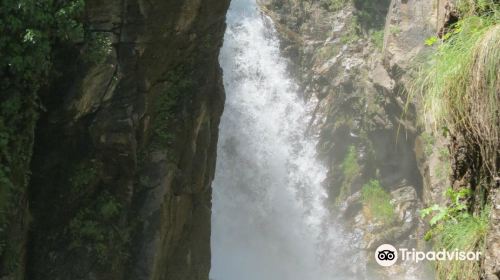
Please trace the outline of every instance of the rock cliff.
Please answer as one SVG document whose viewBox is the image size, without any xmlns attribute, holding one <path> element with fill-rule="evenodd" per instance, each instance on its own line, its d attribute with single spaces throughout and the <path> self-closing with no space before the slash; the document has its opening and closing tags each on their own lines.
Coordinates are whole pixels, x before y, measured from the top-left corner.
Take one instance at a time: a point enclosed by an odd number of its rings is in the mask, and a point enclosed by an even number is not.
<svg viewBox="0 0 500 280">
<path fill-rule="evenodd" d="M 224 93 L 218 58 L 225 28 L 225 17 L 229 0 L 137 1 L 104 1 L 86 0 L 82 19 L 86 40 L 70 44 L 55 43 L 53 50 L 53 73 L 50 83 L 39 91 L 40 102 L 44 107 L 34 131 L 34 151 L 29 172 L 31 176 L 27 197 L 19 207 L 32 213 L 18 232 L 29 230 L 28 239 L 20 242 L 27 253 L 16 256 L 17 274 L 1 269 L 0 279 L 208 279 L 210 260 L 211 183 L 214 173 L 219 119 L 223 111 Z"/>
</svg>

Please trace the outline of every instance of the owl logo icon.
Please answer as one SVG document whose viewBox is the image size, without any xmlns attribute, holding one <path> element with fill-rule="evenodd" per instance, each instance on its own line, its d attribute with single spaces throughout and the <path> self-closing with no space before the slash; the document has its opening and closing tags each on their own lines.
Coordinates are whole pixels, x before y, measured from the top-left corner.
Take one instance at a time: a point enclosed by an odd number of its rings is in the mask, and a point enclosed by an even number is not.
<svg viewBox="0 0 500 280">
<path fill-rule="evenodd" d="M 378 247 L 375 252 L 375 259 L 378 264 L 385 267 L 391 266 L 396 263 L 397 259 L 398 259 L 397 250 L 395 247 L 389 244 L 383 244 Z"/>
</svg>

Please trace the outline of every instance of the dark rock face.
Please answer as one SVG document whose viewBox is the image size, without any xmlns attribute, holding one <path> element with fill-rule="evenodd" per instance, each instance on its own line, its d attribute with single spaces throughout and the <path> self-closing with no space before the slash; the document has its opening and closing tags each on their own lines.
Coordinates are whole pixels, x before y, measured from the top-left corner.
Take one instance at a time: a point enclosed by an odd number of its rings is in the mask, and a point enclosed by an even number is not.
<svg viewBox="0 0 500 280">
<path fill-rule="evenodd" d="M 208 279 L 210 260 L 211 183 L 214 172 L 219 119 L 223 109 L 224 95 L 218 56 L 223 37 L 228 0 L 142 1 L 102 1 L 86 0 L 87 20 L 100 45 L 109 45 L 97 62 L 82 63 L 79 50 L 60 49 L 63 59 L 56 64 L 61 73 L 41 97 L 47 108 L 37 127 L 34 157 L 32 165 L 31 208 L 34 218 L 28 250 L 28 279 Z"/>
</svg>

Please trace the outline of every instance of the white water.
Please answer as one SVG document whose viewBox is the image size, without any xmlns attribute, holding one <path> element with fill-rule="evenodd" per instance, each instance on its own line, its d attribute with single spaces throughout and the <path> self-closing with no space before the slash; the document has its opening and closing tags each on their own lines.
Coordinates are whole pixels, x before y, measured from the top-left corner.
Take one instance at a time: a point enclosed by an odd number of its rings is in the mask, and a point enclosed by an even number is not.
<svg viewBox="0 0 500 280">
<path fill-rule="evenodd" d="M 332 264 L 331 253 L 336 248 L 330 244 L 335 241 L 335 233 L 330 230 L 327 221 L 328 213 L 323 204 L 326 194 L 321 184 L 325 177 L 326 170 L 315 158 L 316 137 L 305 134 L 310 117 L 310 109 L 299 97 L 296 85 L 286 72 L 286 62 L 281 56 L 276 33 L 269 21 L 257 9 L 254 0 L 233 0 L 227 19 L 228 25 L 220 58 L 224 73 L 224 81 L 227 97 L 224 114 L 221 123 L 216 176 L 213 184 L 212 247 L 212 261 L 211 280 L 313 280 L 340 279 Z"/>
</svg>

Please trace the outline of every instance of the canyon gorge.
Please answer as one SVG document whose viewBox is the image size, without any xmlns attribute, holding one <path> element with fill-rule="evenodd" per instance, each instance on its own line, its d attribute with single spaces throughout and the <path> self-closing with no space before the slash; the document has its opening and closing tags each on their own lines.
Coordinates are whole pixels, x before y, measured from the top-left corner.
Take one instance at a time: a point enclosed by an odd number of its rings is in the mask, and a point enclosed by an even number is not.
<svg viewBox="0 0 500 280">
<path fill-rule="evenodd" d="M 0 178 L 0 280 L 77 279 L 198 280 L 455 279 L 500 279 L 499 131 L 500 71 L 500 4 L 494 0 L 130 0 L 93 0 L 35 1 L 5 1 L 0 16 L 1 41 Z M 481 251 L 479 262 L 399 262 L 389 267 L 379 266 L 374 257 L 376 248 L 383 243 L 421 250 L 455 249 Z M 437 99 L 428 97 L 435 92 L 444 94 Z"/>
</svg>

